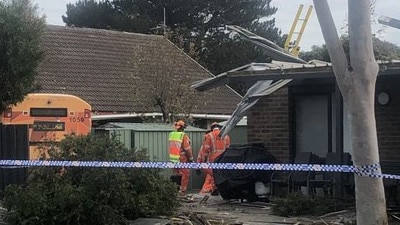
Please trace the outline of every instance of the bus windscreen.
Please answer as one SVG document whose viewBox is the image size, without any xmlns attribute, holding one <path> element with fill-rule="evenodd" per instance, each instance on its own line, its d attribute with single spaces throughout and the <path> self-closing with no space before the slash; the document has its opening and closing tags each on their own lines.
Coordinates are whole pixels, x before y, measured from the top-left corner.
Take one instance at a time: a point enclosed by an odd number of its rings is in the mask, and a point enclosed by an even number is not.
<svg viewBox="0 0 400 225">
<path fill-rule="evenodd" d="M 67 117 L 67 108 L 30 108 L 30 116 L 35 117 Z"/>
</svg>

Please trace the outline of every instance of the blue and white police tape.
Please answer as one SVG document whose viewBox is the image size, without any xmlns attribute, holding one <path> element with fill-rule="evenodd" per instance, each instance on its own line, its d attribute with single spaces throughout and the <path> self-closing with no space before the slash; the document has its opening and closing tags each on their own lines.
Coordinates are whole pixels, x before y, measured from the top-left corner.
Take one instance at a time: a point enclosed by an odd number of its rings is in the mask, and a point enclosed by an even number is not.
<svg viewBox="0 0 400 225">
<path fill-rule="evenodd" d="M 183 163 L 161 162 L 132 162 L 126 161 L 122 162 L 112 161 L 68 161 L 46 160 L 0 160 L 0 167 L 5 168 L 30 167 L 82 167 L 105 168 L 153 168 L 164 169 L 171 168 L 206 169 L 244 170 L 259 170 L 282 171 L 313 171 L 332 172 L 353 173 L 362 176 L 377 178 L 400 179 L 400 176 L 396 175 L 382 174 L 377 172 L 380 168 L 379 164 L 368 165 L 362 166 L 342 165 L 309 164 L 281 164 L 259 163 Z"/>
</svg>

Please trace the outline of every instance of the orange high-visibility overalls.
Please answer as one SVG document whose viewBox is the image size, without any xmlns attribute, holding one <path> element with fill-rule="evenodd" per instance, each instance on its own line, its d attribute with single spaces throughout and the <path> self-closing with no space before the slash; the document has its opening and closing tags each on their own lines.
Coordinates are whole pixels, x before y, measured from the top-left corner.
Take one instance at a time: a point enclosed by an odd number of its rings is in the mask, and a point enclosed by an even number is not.
<svg viewBox="0 0 400 225">
<path fill-rule="evenodd" d="M 227 134 L 224 138 L 219 137 L 220 129 L 215 129 L 206 135 L 198 156 L 197 162 L 204 161 L 201 159 L 205 159 L 207 163 L 208 162 L 212 163 L 219 156 L 230 146 L 230 138 Z M 206 175 L 204 183 L 200 193 L 210 193 L 217 189 L 214 180 L 212 169 L 203 169 Z"/>
<path fill-rule="evenodd" d="M 189 137 L 183 132 L 173 131 L 175 132 L 170 132 L 169 137 L 169 147 L 170 161 L 176 163 L 178 162 L 185 163 L 193 161 L 193 155 Z M 186 168 L 174 168 L 173 171 L 174 174 L 181 174 L 181 183 L 179 191 L 185 193 L 187 189 L 189 181 L 190 169 Z"/>
</svg>

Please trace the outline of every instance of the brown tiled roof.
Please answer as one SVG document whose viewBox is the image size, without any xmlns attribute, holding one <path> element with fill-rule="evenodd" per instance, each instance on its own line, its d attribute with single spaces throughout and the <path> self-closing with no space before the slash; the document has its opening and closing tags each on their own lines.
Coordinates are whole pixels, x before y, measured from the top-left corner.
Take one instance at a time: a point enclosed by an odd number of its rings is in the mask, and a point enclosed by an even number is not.
<svg viewBox="0 0 400 225">
<path fill-rule="evenodd" d="M 146 88 L 149 81 L 167 72 L 173 80 L 185 75 L 189 75 L 188 85 L 195 81 L 201 80 L 213 76 L 207 71 L 182 51 L 162 36 L 121 32 L 97 29 L 64 27 L 60 26 L 48 25 L 42 40 L 42 47 L 45 51 L 45 58 L 39 67 L 37 80 L 41 86 L 40 92 L 66 93 L 81 97 L 91 104 L 93 111 L 102 112 L 133 112 L 137 113 L 156 112 L 161 112 L 148 97 L 133 98 L 132 81 L 138 87 Z M 241 98 L 225 86 L 207 93 L 199 92 L 195 94 L 202 95 L 207 94 L 211 97 L 207 103 L 199 105 L 194 113 L 225 114 L 230 115 Z"/>
</svg>

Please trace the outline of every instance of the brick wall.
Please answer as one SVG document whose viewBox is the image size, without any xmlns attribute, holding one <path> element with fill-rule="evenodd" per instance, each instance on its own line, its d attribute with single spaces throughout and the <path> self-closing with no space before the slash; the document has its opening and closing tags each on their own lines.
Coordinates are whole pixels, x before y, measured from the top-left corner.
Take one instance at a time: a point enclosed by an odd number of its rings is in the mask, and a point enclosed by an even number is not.
<svg viewBox="0 0 400 225">
<path fill-rule="evenodd" d="M 248 143 L 263 143 L 267 149 L 269 151 L 279 160 L 283 162 L 289 162 L 290 158 L 289 151 L 290 147 L 289 138 L 289 115 L 288 88 L 284 87 L 268 96 L 261 98 L 256 105 L 252 107 L 247 115 L 248 121 Z"/>
<path fill-rule="evenodd" d="M 400 162 L 400 106 L 400 90 L 397 85 L 400 81 L 398 78 L 396 80 L 377 82 L 376 95 L 383 91 L 387 92 L 390 96 L 390 100 L 388 104 L 383 106 L 376 102 L 375 107 L 376 122 L 378 138 L 378 142 L 380 154 L 380 161 L 395 161 Z"/>
<path fill-rule="evenodd" d="M 248 119 L 248 143 L 263 143 L 268 150 L 282 162 L 290 162 L 291 157 L 290 122 L 288 87 L 284 87 L 268 96 L 261 98 L 257 104 L 251 108 L 247 115 Z M 400 78 L 391 76 L 390 79 L 384 80 L 382 79 L 377 81 L 376 92 L 377 94 L 382 91 L 386 91 L 390 96 L 390 103 L 384 106 L 380 105 L 376 102 L 375 107 L 378 141 L 381 161 L 395 161 L 400 162 L 400 89 L 396 86 L 400 82 Z"/>
</svg>

